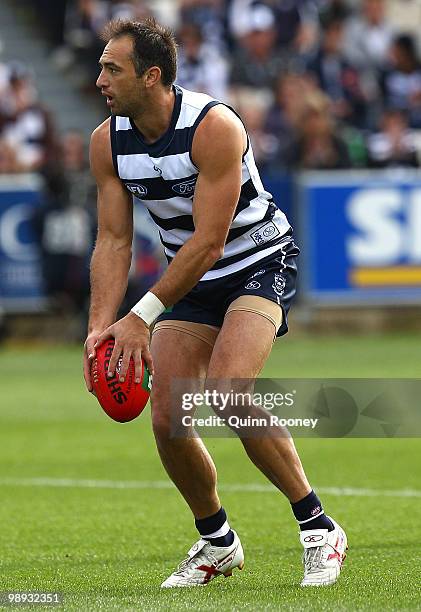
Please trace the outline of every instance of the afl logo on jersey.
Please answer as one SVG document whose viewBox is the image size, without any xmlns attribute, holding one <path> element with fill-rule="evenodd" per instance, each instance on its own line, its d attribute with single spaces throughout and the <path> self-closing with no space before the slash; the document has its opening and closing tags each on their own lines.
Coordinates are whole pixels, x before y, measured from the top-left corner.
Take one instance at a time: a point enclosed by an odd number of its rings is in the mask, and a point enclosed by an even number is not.
<svg viewBox="0 0 421 612">
<path fill-rule="evenodd" d="M 126 188 L 134 195 L 139 198 L 145 197 L 148 193 L 148 189 L 144 185 L 132 183 L 126 183 Z"/>
<path fill-rule="evenodd" d="M 193 195 L 195 188 L 197 177 L 194 178 L 187 181 L 182 182 L 172 186 L 172 190 L 178 194 L 182 196 L 186 196 L 188 197 L 192 195 Z"/>
</svg>

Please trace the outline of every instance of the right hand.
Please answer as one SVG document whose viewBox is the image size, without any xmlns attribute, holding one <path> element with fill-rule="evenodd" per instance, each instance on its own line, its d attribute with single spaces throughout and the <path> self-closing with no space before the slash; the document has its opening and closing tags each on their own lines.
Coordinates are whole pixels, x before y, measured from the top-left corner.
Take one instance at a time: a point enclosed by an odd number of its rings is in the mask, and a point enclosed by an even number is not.
<svg viewBox="0 0 421 612">
<path fill-rule="evenodd" d="M 94 346 L 98 339 L 100 335 L 102 330 L 100 331 L 94 331 L 89 334 L 84 344 L 83 365 L 84 376 L 86 387 L 89 392 L 94 393 L 91 378 L 91 368 L 92 362 L 95 357 L 96 353 Z"/>
<path fill-rule="evenodd" d="M 109 361 L 108 370 L 108 377 L 112 377 L 115 373 L 118 362 L 121 356 L 121 364 L 119 368 L 119 381 L 124 382 L 129 367 L 130 359 L 133 358 L 135 369 L 135 384 L 141 384 L 142 358 L 146 364 L 151 375 L 153 376 L 154 372 L 153 362 L 149 347 L 150 341 L 150 331 L 148 326 L 142 319 L 132 312 L 129 312 L 126 316 L 111 325 L 102 332 L 97 339 L 96 349 L 106 340 L 110 338 L 114 338 L 114 347 Z"/>
</svg>

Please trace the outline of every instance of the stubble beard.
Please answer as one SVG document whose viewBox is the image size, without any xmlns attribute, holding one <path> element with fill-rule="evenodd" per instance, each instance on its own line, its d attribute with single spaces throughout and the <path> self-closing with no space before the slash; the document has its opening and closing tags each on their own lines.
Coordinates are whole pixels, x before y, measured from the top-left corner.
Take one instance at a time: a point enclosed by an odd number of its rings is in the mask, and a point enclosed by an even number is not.
<svg viewBox="0 0 421 612">
<path fill-rule="evenodd" d="M 111 110 L 111 115 L 116 116 L 126 117 L 133 120 L 140 114 L 142 113 L 142 106 L 140 102 L 135 103 L 123 105 L 117 104 Z"/>
</svg>

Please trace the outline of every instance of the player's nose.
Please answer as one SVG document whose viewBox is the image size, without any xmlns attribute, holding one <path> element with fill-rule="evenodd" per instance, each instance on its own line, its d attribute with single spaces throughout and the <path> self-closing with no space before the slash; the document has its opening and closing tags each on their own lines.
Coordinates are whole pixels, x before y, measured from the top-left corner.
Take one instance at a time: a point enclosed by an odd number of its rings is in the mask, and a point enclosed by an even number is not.
<svg viewBox="0 0 421 612">
<path fill-rule="evenodd" d="M 104 87 L 106 83 L 105 75 L 104 74 L 104 70 L 101 70 L 101 71 L 97 79 L 96 84 L 97 87 L 100 88 Z"/>
</svg>

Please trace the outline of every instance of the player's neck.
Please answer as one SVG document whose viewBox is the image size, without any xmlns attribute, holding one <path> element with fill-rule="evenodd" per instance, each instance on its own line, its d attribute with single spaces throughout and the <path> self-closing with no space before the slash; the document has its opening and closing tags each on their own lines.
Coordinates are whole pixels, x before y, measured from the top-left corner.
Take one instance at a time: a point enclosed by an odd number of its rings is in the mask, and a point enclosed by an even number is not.
<svg viewBox="0 0 421 612">
<path fill-rule="evenodd" d="M 154 97 L 148 105 L 139 116 L 133 118 L 133 121 L 147 143 L 152 143 L 156 141 L 167 131 L 170 126 L 175 102 L 175 95 L 173 89 L 161 91 L 158 96 Z"/>
</svg>

